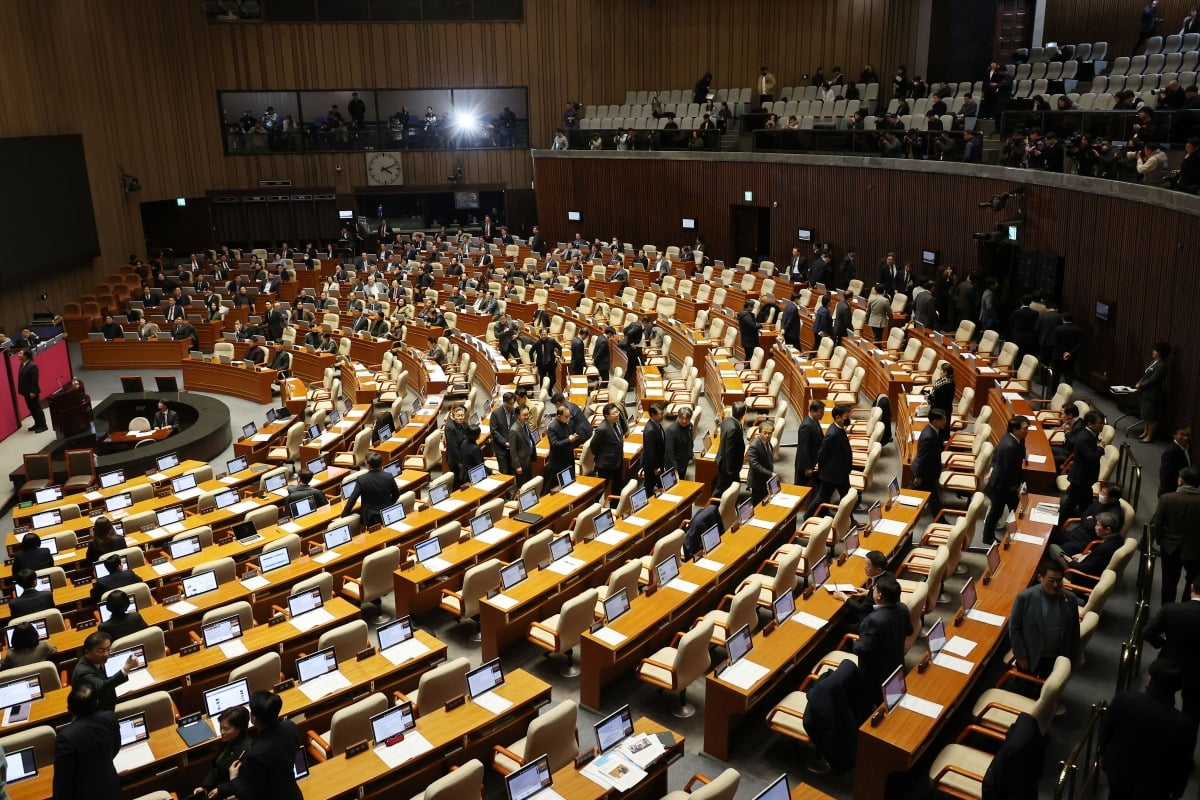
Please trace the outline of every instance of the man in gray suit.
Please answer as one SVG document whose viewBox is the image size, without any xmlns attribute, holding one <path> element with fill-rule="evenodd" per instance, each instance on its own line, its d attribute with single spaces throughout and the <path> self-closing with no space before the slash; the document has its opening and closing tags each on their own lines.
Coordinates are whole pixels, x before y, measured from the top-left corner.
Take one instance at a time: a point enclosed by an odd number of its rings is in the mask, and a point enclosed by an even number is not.
<svg viewBox="0 0 1200 800">
<path fill-rule="evenodd" d="M 1020 592 L 1014 601 L 1009 622 L 1010 642 L 1016 665 L 1022 671 L 1043 679 L 1049 675 L 1058 656 L 1075 659 L 1080 636 L 1077 598 L 1062 586 L 1064 574 L 1063 567 L 1056 561 L 1047 558 L 1039 566 L 1037 572 L 1037 584 Z"/>
<path fill-rule="evenodd" d="M 675 469 L 680 480 L 686 479 L 688 470 L 693 454 L 693 438 L 692 417 L 693 413 L 690 407 L 684 406 L 679 410 L 676 420 L 667 426 L 665 433 L 666 444 L 665 449 L 664 470 Z"/>
<path fill-rule="evenodd" d="M 138 666 L 137 659 L 131 655 L 117 672 L 109 678 L 105 665 L 109 656 L 112 640 L 109 634 L 97 631 L 89 635 L 84 642 L 81 656 L 77 662 L 71 677 L 71 685 L 74 690 L 82 686 L 89 686 L 95 694 L 98 709 L 108 711 L 114 710 L 116 703 L 116 687 L 128 680 L 128 673 Z"/>
</svg>

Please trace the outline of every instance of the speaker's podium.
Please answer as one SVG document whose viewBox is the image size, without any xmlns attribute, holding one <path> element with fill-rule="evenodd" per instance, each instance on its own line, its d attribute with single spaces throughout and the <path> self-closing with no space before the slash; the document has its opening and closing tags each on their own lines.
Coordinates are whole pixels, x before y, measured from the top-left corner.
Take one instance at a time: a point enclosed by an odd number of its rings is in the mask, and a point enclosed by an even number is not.
<svg viewBox="0 0 1200 800">
<path fill-rule="evenodd" d="M 91 401 L 81 380 L 73 379 L 49 395 L 47 399 L 51 418 L 51 424 L 60 438 L 67 438 L 90 430 L 94 419 Z"/>
</svg>

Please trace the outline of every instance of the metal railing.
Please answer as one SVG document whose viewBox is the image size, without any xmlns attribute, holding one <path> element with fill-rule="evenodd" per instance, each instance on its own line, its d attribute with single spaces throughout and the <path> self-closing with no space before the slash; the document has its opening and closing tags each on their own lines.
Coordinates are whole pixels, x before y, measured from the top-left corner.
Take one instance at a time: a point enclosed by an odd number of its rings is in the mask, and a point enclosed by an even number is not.
<svg viewBox="0 0 1200 800">
<path fill-rule="evenodd" d="M 1054 788 L 1054 800 L 1073 800 L 1077 797 L 1085 797 L 1089 796 L 1092 785 L 1099 770 L 1100 754 L 1098 748 L 1098 738 L 1107 705 L 1104 701 L 1100 701 L 1092 706 L 1092 715 L 1084 732 L 1074 746 L 1066 759 L 1060 762 L 1061 769 Z"/>
<path fill-rule="evenodd" d="M 1142 467 L 1137 460 L 1129 443 L 1121 443 L 1119 460 L 1114 472 L 1113 482 L 1121 488 L 1123 496 L 1137 512 L 1142 482 Z"/>
</svg>

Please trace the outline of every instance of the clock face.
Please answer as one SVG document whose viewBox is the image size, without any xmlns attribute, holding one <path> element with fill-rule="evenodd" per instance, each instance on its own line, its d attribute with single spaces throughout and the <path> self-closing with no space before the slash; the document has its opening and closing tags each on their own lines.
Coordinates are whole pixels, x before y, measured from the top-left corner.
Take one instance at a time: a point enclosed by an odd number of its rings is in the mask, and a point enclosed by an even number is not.
<svg viewBox="0 0 1200 800">
<path fill-rule="evenodd" d="M 396 185 L 402 183 L 402 166 L 398 157 L 394 153 L 372 153 L 367 156 L 367 176 L 369 185 Z"/>
</svg>

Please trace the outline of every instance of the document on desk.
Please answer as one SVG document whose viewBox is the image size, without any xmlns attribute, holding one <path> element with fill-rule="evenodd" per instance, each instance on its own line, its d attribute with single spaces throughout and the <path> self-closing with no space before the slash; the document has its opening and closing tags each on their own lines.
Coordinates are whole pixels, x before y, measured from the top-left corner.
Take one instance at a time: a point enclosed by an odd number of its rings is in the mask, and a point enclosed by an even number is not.
<svg viewBox="0 0 1200 800">
<path fill-rule="evenodd" d="M 497 694 L 493 691 L 487 691 L 471 699 L 471 702 L 496 715 L 503 713 L 512 707 L 513 703 Z"/>
<path fill-rule="evenodd" d="M 821 630 L 827 624 L 827 620 L 804 611 L 797 611 L 791 618 L 791 620 L 816 630 Z"/>
<path fill-rule="evenodd" d="M 261 575 L 256 575 L 253 577 L 241 580 L 240 582 L 244 587 L 250 591 L 256 591 L 270 585 L 270 580 Z"/>
<path fill-rule="evenodd" d="M 678 578 L 676 578 L 665 584 L 663 588 L 667 588 L 682 592 L 689 595 L 695 593 L 699 588 L 697 584 Z"/>
<path fill-rule="evenodd" d="M 488 477 L 473 485 L 482 491 L 489 492 L 499 488 L 503 485 L 503 481 L 494 478 Z"/>
<path fill-rule="evenodd" d="M 641 448 L 641 444 L 636 442 L 629 442 L 627 441 L 623 443 L 622 448 L 623 454 L 628 455 L 636 454 Z"/>
<path fill-rule="evenodd" d="M 657 736 L 643 733 L 631 735 L 616 747 L 628 758 L 640 768 L 646 769 L 666 753 L 666 748 Z"/>
<path fill-rule="evenodd" d="M 835 592 L 841 592 L 849 594 L 855 593 L 860 588 L 853 584 L 824 583 L 823 585 L 826 590 L 831 594 Z"/>
<path fill-rule="evenodd" d="M 485 544 L 492 545 L 499 543 L 512 534 L 512 532 L 502 528 L 492 527 L 473 537 L 477 540 Z"/>
<path fill-rule="evenodd" d="M 300 684 L 298 688 L 307 697 L 314 702 L 332 693 L 353 686 L 352 682 L 338 670 L 335 670 Z"/>
<path fill-rule="evenodd" d="M 596 638 L 614 647 L 619 645 L 627 639 L 627 636 L 608 627 L 603 627 L 591 634 Z"/>
<path fill-rule="evenodd" d="M 148 742 L 141 742 L 121 748 L 113 760 L 114 767 L 118 773 L 126 773 L 154 762 L 156 758 Z"/>
<path fill-rule="evenodd" d="M 258 433 L 251 436 L 250 439 L 253 442 L 267 442 L 272 438 L 272 434 L 268 433 Z"/>
<path fill-rule="evenodd" d="M 1039 536 L 1022 533 L 1014 533 L 1009 536 L 1013 541 L 1032 544 L 1034 545 L 1041 546 L 1045 544 L 1045 539 Z"/>
<path fill-rule="evenodd" d="M 627 524 L 642 528 L 649 526 L 651 524 L 649 520 L 636 516 L 631 515 L 624 520 Z"/>
<path fill-rule="evenodd" d="M 659 499 L 669 502 L 674 503 L 679 503 L 683 501 L 683 497 L 672 493 L 664 493 L 659 496 Z"/>
<path fill-rule="evenodd" d="M 151 568 L 156 572 L 156 574 L 161 576 L 170 574 L 175 571 L 175 567 L 172 562 L 168 561 L 163 563 L 155 565 Z"/>
<path fill-rule="evenodd" d="M 1000 615 L 982 611 L 978 609 L 972 609 L 965 614 L 967 618 L 997 627 L 1002 627 L 1005 623 L 1005 617 Z"/>
<path fill-rule="evenodd" d="M 167 475 L 161 472 L 156 472 L 148 476 L 148 480 L 155 483 L 166 481 L 169 477 Z"/>
<path fill-rule="evenodd" d="M 290 534 L 295 534 L 303 530 L 303 526 L 295 522 L 289 522 L 279 525 L 279 528 Z"/>
<path fill-rule="evenodd" d="M 919 698 L 911 694 L 905 694 L 899 703 L 899 706 L 908 710 L 933 719 L 938 719 L 941 715 L 945 708 L 943 705 Z"/>
<path fill-rule="evenodd" d="M 900 495 L 895 499 L 899 504 L 908 507 L 919 507 L 922 502 L 922 498 L 905 495 Z"/>
<path fill-rule="evenodd" d="M 1031 511 L 1029 518 L 1031 522 L 1042 524 L 1057 525 L 1058 521 L 1058 511 L 1056 507 L 1053 511 L 1046 511 L 1038 507 Z"/>
<path fill-rule="evenodd" d="M 179 501 L 188 501 L 198 497 L 203 492 L 198 488 L 192 488 L 179 492 L 175 494 L 175 499 Z"/>
<path fill-rule="evenodd" d="M 744 690 L 748 690 L 771 671 L 768 668 L 743 658 L 735 664 L 727 668 L 718 677 L 723 681 Z"/>
<path fill-rule="evenodd" d="M 224 656 L 230 659 L 244 655 L 248 653 L 248 650 L 241 637 L 220 643 L 219 648 Z"/>
<path fill-rule="evenodd" d="M 579 771 L 586 777 L 601 786 L 624 792 L 636 787 L 646 776 L 646 772 L 635 764 L 616 747 L 598 757 Z"/>
<path fill-rule="evenodd" d="M 941 651 L 958 656 L 966 657 L 972 652 L 977 645 L 975 641 L 959 636 L 954 636 L 946 642 Z"/>
<path fill-rule="evenodd" d="M 247 500 L 243 500 L 228 507 L 230 514 L 237 515 L 254 509 L 258 507 L 258 503 L 251 499 Z"/>
<path fill-rule="evenodd" d="M 714 572 L 719 572 L 726 566 L 722 563 L 704 557 L 694 560 L 694 565 L 707 571 Z"/>
<path fill-rule="evenodd" d="M 197 610 L 197 606 L 183 600 L 165 606 L 166 609 L 178 615 L 181 615 L 193 612 Z"/>
<path fill-rule="evenodd" d="M 334 620 L 333 615 L 321 607 L 320 609 L 314 609 L 293 617 L 289 621 L 291 625 L 301 632 L 306 632 L 312 630 L 321 625 L 326 624 Z"/>
<path fill-rule="evenodd" d="M 391 769 L 395 769 L 432 750 L 433 746 L 422 734 L 414 729 L 410 729 L 404 736 L 403 740 L 393 745 L 380 745 L 374 748 L 374 754 Z"/>
<path fill-rule="evenodd" d="M 580 497 L 589 491 L 589 486 L 579 483 L 573 483 L 560 490 L 565 494 L 572 497 Z"/>
<path fill-rule="evenodd" d="M 412 638 L 381 651 L 382 656 L 395 665 L 403 664 L 429 652 L 429 647 L 416 638 Z"/>
<path fill-rule="evenodd" d="M 326 550 L 313 557 L 313 562 L 324 564 L 333 561 L 341 555 L 335 550 Z"/>
<path fill-rule="evenodd" d="M 579 559 L 569 556 L 565 556 L 552 562 L 547 568 L 550 571 L 562 575 L 569 575 L 575 572 L 583 566 L 585 562 Z"/>
<path fill-rule="evenodd" d="M 932 658 L 932 663 L 938 666 L 956 671 L 965 674 L 970 674 L 974 666 L 973 662 L 942 652 L 940 652 Z"/>
<path fill-rule="evenodd" d="M 149 668 L 132 671 L 128 676 L 129 679 L 116 687 L 116 693 L 119 697 L 124 696 L 149 687 L 153 685 L 155 680 L 151 674 Z"/>
<path fill-rule="evenodd" d="M 1045 455 L 1037 454 L 1027 454 L 1027 461 L 1031 464 L 1043 464 L 1047 462 L 1047 458 Z"/>
<path fill-rule="evenodd" d="M 103 499 L 104 497 L 103 493 L 98 491 L 84 492 L 84 498 L 90 502 L 98 501 Z"/>
<path fill-rule="evenodd" d="M 615 528 L 613 528 L 596 537 L 598 541 L 606 545 L 613 546 L 622 544 L 631 534 L 626 533 Z"/>
<path fill-rule="evenodd" d="M 451 562 L 438 556 L 434 556 L 419 563 L 432 573 L 439 573 L 448 569 L 453 566 Z"/>
<path fill-rule="evenodd" d="M 239 483 L 241 479 L 231 475 L 227 475 L 219 479 L 221 483 L 228 485 Z"/>
<path fill-rule="evenodd" d="M 443 512 L 454 512 L 459 510 L 467 505 L 464 501 L 453 498 L 449 498 L 433 506 L 433 508 Z"/>
<path fill-rule="evenodd" d="M 499 594 L 489 599 L 489 602 L 502 610 L 507 611 L 519 604 L 517 600 L 504 594 Z"/>
<path fill-rule="evenodd" d="M 801 497 L 783 492 L 774 495 L 768 503 L 771 505 L 792 509 L 799 501 Z"/>
<path fill-rule="evenodd" d="M 903 521 L 885 518 L 880 520 L 874 527 L 873 532 L 878 532 L 887 535 L 892 535 L 897 536 L 903 534 L 907 528 L 907 524 Z"/>
<path fill-rule="evenodd" d="M 767 530 L 774 530 L 776 523 L 768 520 L 764 520 L 754 517 L 753 517 L 744 524 L 754 527 Z"/>
</svg>

